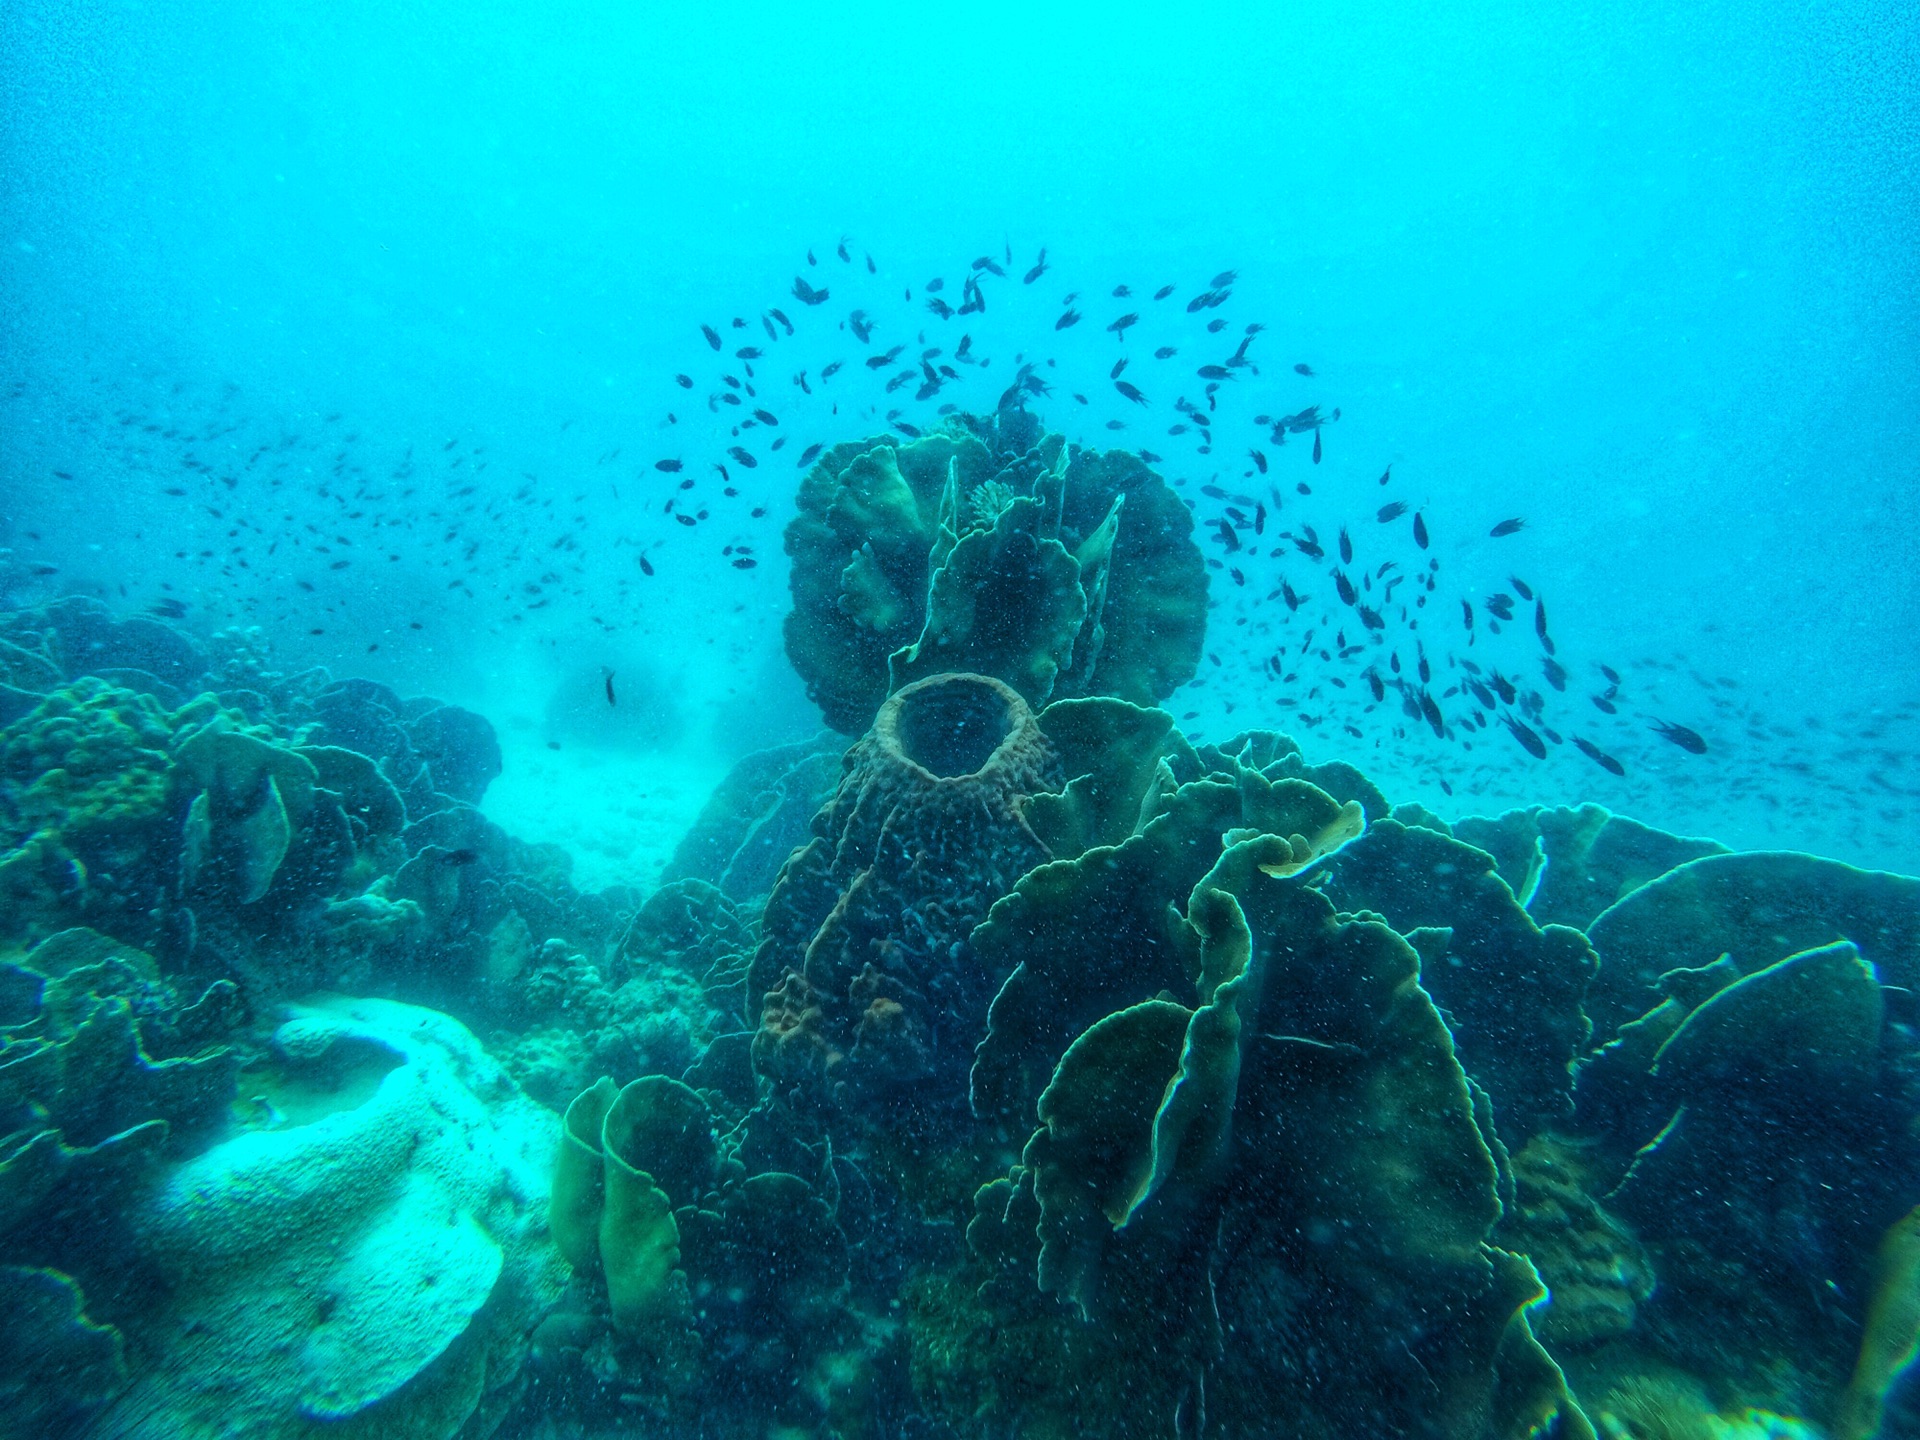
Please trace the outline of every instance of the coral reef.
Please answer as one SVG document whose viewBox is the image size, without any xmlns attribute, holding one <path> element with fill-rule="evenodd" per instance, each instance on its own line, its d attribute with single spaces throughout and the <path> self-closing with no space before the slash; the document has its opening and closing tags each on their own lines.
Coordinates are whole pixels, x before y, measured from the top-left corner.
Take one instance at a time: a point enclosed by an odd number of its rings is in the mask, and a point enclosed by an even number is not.
<svg viewBox="0 0 1920 1440">
<path fill-rule="evenodd" d="M 768 1436 L 830 1440 L 1382 1435 L 1470 1440 L 1910 1434 L 1920 1407 L 1920 880 L 1664 833 L 1594 805 L 1447 819 L 1268 729 L 1205 744 L 1155 705 L 1193 674 L 1205 624 L 1206 578 L 1185 506 L 1137 456 L 1079 450 L 1007 408 L 923 435 L 838 445 L 806 472 L 794 521 L 788 653 L 835 731 L 743 759 L 715 792 L 655 893 L 579 891 L 565 851 L 515 840 L 477 808 L 502 761 L 490 724 L 473 712 L 364 680 L 277 670 L 258 631 L 198 636 L 78 600 L 0 617 L 0 1280 L 0 1435 Z"/>
</svg>

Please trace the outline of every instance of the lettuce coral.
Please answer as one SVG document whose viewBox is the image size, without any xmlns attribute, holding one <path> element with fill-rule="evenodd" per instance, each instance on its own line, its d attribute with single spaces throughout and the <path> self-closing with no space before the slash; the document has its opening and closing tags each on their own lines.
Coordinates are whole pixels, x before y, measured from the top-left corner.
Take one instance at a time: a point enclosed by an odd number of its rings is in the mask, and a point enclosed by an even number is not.
<svg viewBox="0 0 1920 1440">
<path fill-rule="evenodd" d="M 797 515 L 786 531 L 794 605 L 786 624 L 787 651 L 830 725 L 848 734 L 863 730 L 890 690 L 936 673 L 971 670 L 1005 680 L 1036 706 L 1057 697 L 1106 693 L 1146 705 L 1164 697 L 1194 674 L 1205 624 L 1206 576 L 1188 512 L 1163 481 L 1132 454 L 1086 452 L 1045 434 L 1021 411 L 990 418 L 956 417 L 935 433 L 908 442 L 885 438 L 833 447 L 801 482 Z"/>
</svg>

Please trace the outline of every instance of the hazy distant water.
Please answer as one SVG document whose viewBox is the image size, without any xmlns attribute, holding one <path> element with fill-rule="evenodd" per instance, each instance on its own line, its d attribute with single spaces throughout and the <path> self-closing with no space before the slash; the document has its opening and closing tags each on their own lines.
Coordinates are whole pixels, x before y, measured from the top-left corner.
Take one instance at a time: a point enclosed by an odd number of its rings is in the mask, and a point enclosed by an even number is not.
<svg viewBox="0 0 1920 1440">
<path fill-rule="evenodd" d="M 1240 271 L 1238 309 L 1271 325 L 1275 355 L 1310 360 L 1343 413 L 1315 485 L 1356 496 L 1391 461 L 1398 493 L 1459 521 L 1441 552 L 1460 574 L 1522 566 L 1552 597 L 1561 644 L 1583 655 L 1677 663 L 1666 704 L 1686 723 L 1717 721 L 1716 693 L 1774 721 L 1780 736 L 1728 722 L 1712 769 L 1641 770 L 1640 814 L 1743 844 L 1771 843 L 1769 789 L 1828 815 L 1809 847 L 1912 870 L 1914 800 L 1873 790 L 1920 786 L 1913 722 L 1874 717 L 1920 695 L 1920 360 L 1915 12 L 1901 4 L 1306 8 L 730 7 L 671 17 L 619 5 L 104 6 L 17 0 L 0 14 L 0 447 L 5 535 L 20 559 L 60 567 L 44 586 L 189 595 L 203 621 L 259 619 L 288 658 L 458 696 L 536 734 L 558 688 L 610 666 L 672 714 L 634 719 L 633 742 L 701 756 L 804 731 L 812 720 L 777 655 L 785 592 L 776 534 L 798 472 L 783 459 L 740 480 L 768 509 L 757 570 L 733 570 L 644 506 L 652 457 L 711 445 L 713 421 L 671 379 L 705 354 L 697 325 L 781 302 L 805 252 L 850 236 L 904 287 L 961 271 L 973 255 L 1049 248 L 1051 294 Z M 121 413 L 162 428 L 296 443 L 279 487 L 239 489 L 219 507 L 165 494 L 178 447 L 130 452 Z M 303 591 L 266 537 L 329 526 L 342 465 L 410 545 Z M 449 487 L 403 495 L 408 450 L 416 472 L 462 457 L 493 517 L 472 599 L 426 558 Z M 1510 764 L 1477 782 L 1489 800 L 1605 798 L 1603 781 L 1557 762 L 1549 774 Z M 1063 363 L 1100 382 L 1111 350 L 1095 335 L 1065 341 Z M 1213 730 L 1287 720 L 1252 693 L 1230 719 L 1203 696 Z M 1510 513 L 1530 522 L 1503 552 L 1461 538 Z M 565 601 L 533 610 L 524 584 L 563 564 Z M 222 576 L 199 553 L 246 542 L 253 565 Z M 636 552 L 664 557 L 662 585 L 638 586 Z M 1788 745 L 1826 757 L 1810 772 L 1773 763 Z M 1412 763 L 1395 795 L 1438 801 Z M 546 513 L 511 500 L 532 475 Z"/>
</svg>

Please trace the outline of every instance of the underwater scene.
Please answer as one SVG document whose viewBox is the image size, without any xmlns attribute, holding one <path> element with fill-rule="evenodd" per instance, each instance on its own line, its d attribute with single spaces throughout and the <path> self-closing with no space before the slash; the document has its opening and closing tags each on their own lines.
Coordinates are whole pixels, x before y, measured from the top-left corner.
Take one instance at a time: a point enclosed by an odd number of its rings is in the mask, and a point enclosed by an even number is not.
<svg viewBox="0 0 1920 1440">
<path fill-rule="evenodd" d="M 1587 5 L 660 6 L 505 0 L 8 0 L 0 38 L 0 1440 L 1529 1440 L 1920 1440 L 1920 14 L 1888 0 Z"/>
</svg>

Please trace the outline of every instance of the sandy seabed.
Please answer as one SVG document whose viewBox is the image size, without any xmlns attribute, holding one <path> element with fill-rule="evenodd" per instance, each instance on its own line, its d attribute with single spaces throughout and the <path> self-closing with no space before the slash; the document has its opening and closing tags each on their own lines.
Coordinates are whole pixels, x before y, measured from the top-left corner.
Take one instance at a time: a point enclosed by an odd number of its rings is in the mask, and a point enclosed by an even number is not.
<svg viewBox="0 0 1920 1440">
<path fill-rule="evenodd" d="M 487 817 L 523 842 L 560 844 L 573 856 L 573 884 L 586 892 L 621 883 L 650 891 L 659 885 L 662 869 L 727 768 L 724 761 L 709 754 L 680 751 L 611 750 L 571 743 L 555 751 L 533 735 L 515 735 L 509 730 L 501 733 L 504 770 L 488 789 L 482 808 Z"/>
</svg>

